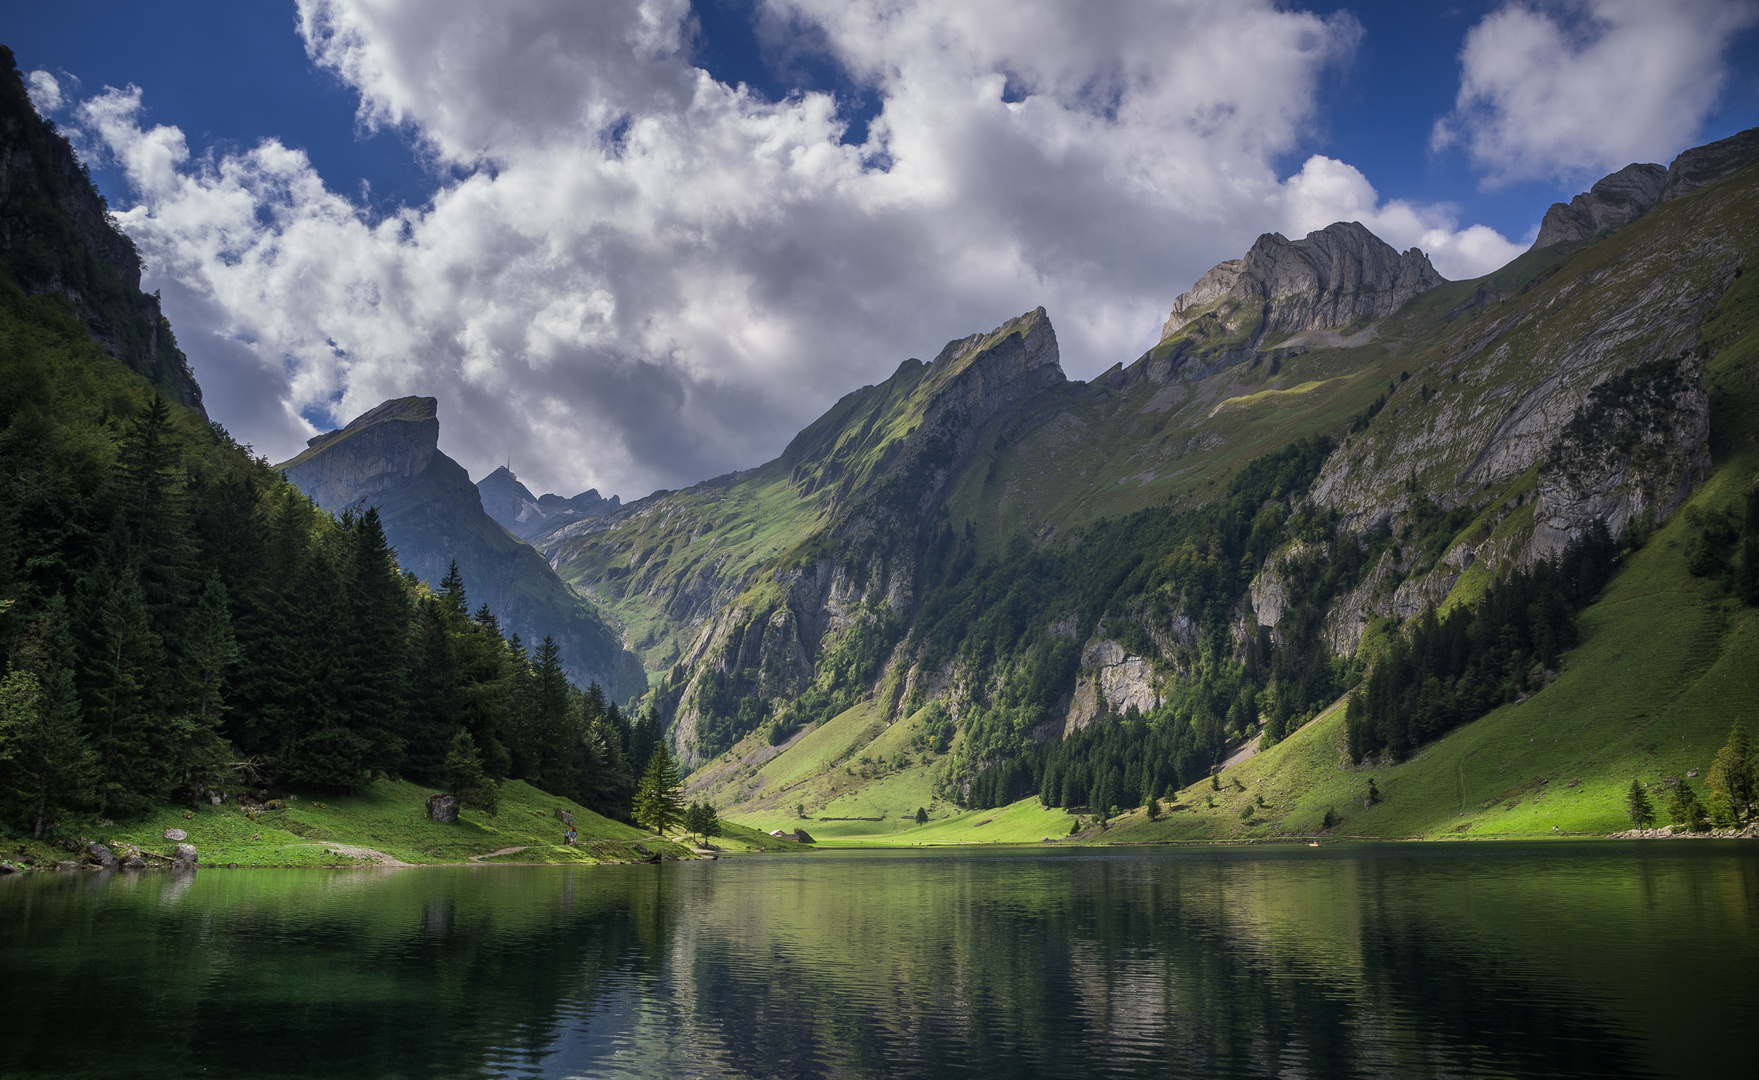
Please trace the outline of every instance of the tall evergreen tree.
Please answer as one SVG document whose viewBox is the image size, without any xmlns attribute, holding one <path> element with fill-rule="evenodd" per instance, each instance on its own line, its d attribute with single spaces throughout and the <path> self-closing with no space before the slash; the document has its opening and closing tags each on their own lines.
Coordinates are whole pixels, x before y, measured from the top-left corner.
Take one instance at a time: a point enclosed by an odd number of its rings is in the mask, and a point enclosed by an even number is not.
<svg viewBox="0 0 1759 1080">
<path fill-rule="evenodd" d="M 662 835 L 681 819 L 680 780 L 676 765 L 666 747 L 661 743 L 650 754 L 648 764 L 634 798 L 634 814 L 637 821 Z"/>
<path fill-rule="evenodd" d="M 74 654 L 65 602 L 57 595 L 27 631 L 14 654 L 13 669 L 0 684 L 0 798 L 9 804 L 13 817 L 39 838 L 54 831 L 61 815 L 81 807 L 89 796 L 96 777 L 96 762 L 81 723 L 72 670 Z"/>
<path fill-rule="evenodd" d="M 1626 794 L 1627 811 L 1633 823 L 1640 829 L 1650 828 L 1654 824 L 1655 814 L 1653 806 L 1641 783 L 1634 778 Z"/>
<path fill-rule="evenodd" d="M 431 784 L 443 783 L 444 762 L 455 735 L 462 727 L 462 685 L 449 624 L 457 616 L 441 598 L 427 597 L 418 602 L 410 649 L 409 695 L 405 715 L 403 736 L 405 773 L 421 782 Z"/>
<path fill-rule="evenodd" d="M 530 781 L 547 791 L 572 791 L 574 786 L 574 746 L 580 736 L 570 704 L 569 684 L 562 668 L 559 648 L 553 638 L 546 635 L 533 657 L 530 693 L 531 733 L 537 767 Z"/>
<path fill-rule="evenodd" d="M 499 783 L 485 773 L 480 755 L 474 741 L 467 731 L 459 730 L 454 737 L 445 760 L 444 769 L 447 785 L 464 806 L 493 815 L 498 814 L 499 794 Z"/>
<path fill-rule="evenodd" d="M 410 605 L 376 508 L 369 507 L 357 516 L 348 513 L 343 520 L 346 538 L 346 621 L 342 659 L 343 702 L 349 713 L 348 725 L 364 739 L 364 771 L 371 775 L 394 775 L 402 763 L 405 696 Z"/>
<path fill-rule="evenodd" d="M 157 680 L 167 667 L 162 644 L 151 628 L 147 602 L 133 567 L 115 558 L 120 544 L 113 537 L 112 554 L 89 573 L 76 619 L 85 629 L 82 689 L 91 743 L 98 761 L 98 811 L 102 813 L 139 811 L 167 793 L 169 783 L 165 726 L 159 722 Z"/>
<path fill-rule="evenodd" d="M 1715 754 L 1707 780 L 1712 794 L 1713 812 L 1718 811 L 1729 820 L 1718 824 L 1737 824 L 1749 819 L 1755 799 L 1755 764 L 1746 727 L 1737 720 L 1731 728 L 1729 741 Z"/>
</svg>

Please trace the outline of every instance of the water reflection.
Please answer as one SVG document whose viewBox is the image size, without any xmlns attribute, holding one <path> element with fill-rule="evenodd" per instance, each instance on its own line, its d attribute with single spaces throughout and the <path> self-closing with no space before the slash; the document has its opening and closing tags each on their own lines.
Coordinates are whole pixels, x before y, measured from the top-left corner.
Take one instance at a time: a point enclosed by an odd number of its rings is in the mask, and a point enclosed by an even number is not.
<svg viewBox="0 0 1759 1080">
<path fill-rule="evenodd" d="M 1745 1066 L 1746 987 L 1759 972 L 1759 860 L 1740 847 L 1700 844 L 1681 849 L 1656 846 L 1412 847 L 1125 853 L 836 854 L 631 867 L 37 876 L 0 882 L 0 1059 L 10 1075 L 167 1076 L 929 1076 L 1628 1076 L 1739 1073 Z"/>
</svg>

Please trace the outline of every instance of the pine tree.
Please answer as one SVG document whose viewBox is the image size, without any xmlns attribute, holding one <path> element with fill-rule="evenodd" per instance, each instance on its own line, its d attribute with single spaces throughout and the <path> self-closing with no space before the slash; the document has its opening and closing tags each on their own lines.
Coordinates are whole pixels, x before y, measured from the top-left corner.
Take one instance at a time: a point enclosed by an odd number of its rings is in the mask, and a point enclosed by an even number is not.
<svg viewBox="0 0 1759 1080">
<path fill-rule="evenodd" d="M 1654 808 L 1643 786 L 1637 779 L 1633 779 L 1626 796 L 1628 814 L 1638 829 L 1649 829 L 1655 821 Z"/>
<path fill-rule="evenodd" d="M 720 821 L 713 807 L 705 802 L 690 803 L 684 814 L 684 825 L 687 832 L 693 833 L 705 842 L 710 838 L 719 836 L 721 831 Z"/>
<path fill-rule="evenodd" d="M 650 757 L 661 744 L 661 726 L 656 710 L 650 705 L 641 712 L 630 731 L 628 757 L 633 770 L 645 775 Z"/>
<path fill-rule="evenodd" d="M 1682 825 L 1690 831 L 1701 832 L 1707 827 L 1706 812 L 1701 802 L 1686 780 L 1682 779 L 1673 789 L 1670 795 L 1669 807 L 1670 815 L 1675 823 Z"/>
<path fill-rule="evenodd" d="M 463 806 L 493 815 L 498 814 L 499 784 L 485 773 L 477 746 L 467 731 L 459 730 L 454 737 L 444 764 L 447 785 Z"/>
<path fill-rule="evenodd" d="M 924 807 L 919 807 L 915 814 L 915 821 L 917 825 L 926 825 L 929 819 L 929 815 Z"/>
<path fill-rule="evenodd" d="M 410 603 L 376 509 L 369 507 L 358 516 L 344 514 L 345 645 L 341 651 L 342 702 L 348 713 L 347 724 L 363 742 L 363 772 L 368 775 L 393 776 L 402 765 Z"/>
<path fill-rule="evenodd" d="M 573 747 L 579 736 L 571 715 L 569 685 L 561 664 L 559 648 L 553 638 L 546 635 L 533 657 L 530 702 L 531 713 L 530 730 L 533 753 L 537 766 L 530 782 L 547 791 L 560 792 L 573 790 Z"/>
<path fill-rule="evenodd" d="M 1161 815 L 1162 809 L 1159 799 L 1151 794 L 1146 807 L 1146 813 L 1149 820 L 1154 822 Z"/>
<path fill-rule="evenodd" d="M 99 770 L 98 813 L 141 811 L 167 793 L 165 727 L 154 705 L 157 677 L 167 669 L 162 643 L 151 630 L 146 601 L 137 576 L 129 565 L 116 563 L 114 545 L 110 556 L 89 574 L 77 621 L 86 629 L 83 671 L 85 707 Z"/>
<path fill-rule="evenodd" d="M 1724 808 L 1724 815 L 1731 819 L 1726 824 L 1737 824 L 1748 819 L 1755 797 L 1755 767 L 1747 730 L 1738 719 L 1732 726 L 1728 743 L 1714 756 L 1708 777 L 1708 785 L 1712 793 L 1712 807 Z"/>
<path fill-rule="evenodd" d="M 71 668 L 74 653 L 65 602 L 57 595 L 48 602 L 43 615 L 34 621 L 14 651 L 14 669 L 0 685 L 0 793 L 19 822 L 29 827 L 37 839 L 53 832 L 62 814 L 88 804 L 96 778 L 96 761 L 82 727 Z"/>
<path fill-rule="evenodd" d="M 440 597 L 459 618 L 464 618 L 468 610 L 468 602 L 464 582 L 455 559 L 449 562 L 448 570 L 440 583 Z"/>
<path fill-rule="evenodd" d="M 681 807 L 679 792 L 680 781 L 676 765 L 665 745 L 661 743 L 650 753 L 648 764 L 634 798 L 634 814 L 637 821 L 662 835 L 680 819 Z"/>
<path fill-rule="evenodd" d="M 429 597 L 418 603 L 412 636 L 409 687 L 403 733 L 404 757 L 403 772 L 419 782 L 434 784 L 443 783 L 445 759 L 454 737 L 462 725 L 462 685 L 448 622 L 452 615 L 441 599 Z"/>
</svg>

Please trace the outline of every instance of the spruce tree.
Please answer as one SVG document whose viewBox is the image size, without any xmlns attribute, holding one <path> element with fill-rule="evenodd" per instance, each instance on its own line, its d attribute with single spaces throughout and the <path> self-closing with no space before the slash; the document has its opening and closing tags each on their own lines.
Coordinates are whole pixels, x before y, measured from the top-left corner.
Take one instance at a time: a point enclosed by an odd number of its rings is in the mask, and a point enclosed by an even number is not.
<svg viewBox="0 0 1759 1080">
<path fill-rule="evenodd" d="M 533 656 L 530 696 L 531 718 L 530 731 L 537 768 L 531 782 L 549 792 L 565 792 L 573 789 L 574 744 L 579 738 L 570 707 L 570 688 L 561 664 L 559 648 L 553 638 L 546 635 Z"/>
<path fill-rule="evenodd" d="M 82 684 L 91 742 L 98 761 L 98 813 L 104 814 L 142 811 L 168 792 L 166 731 L 155 701 L 158 681 L 167 668 L 162 642 L 152 633 L 145 595 L 131 566 L 115 561 L 114 553 L 89 574 L 76 619 L 86 630 Z"/>
<path fill-rule="evenodd" d="M 1707 780 L 1712 793 L 1712 805 L 1726 808 L 1725 815 L 1732 820 L 1718 824 L 1737 824 L 1748 819 L 1755 799 L 1755 765 L 1746 728 L 1738 719 L 1731 728 L 1729 741 L 1715 754 Z"/>
<path fill-rule="evenodd" d="M 917 825 L 925 825 L 929 819 L 928 813 L 924 807 L 919 807 L 914 815 L 914 819 Z"/>
<path fill-rule="evenodd" d="M 1628 814 L 1637 828 L 1648 829 L 1654 824 L 1655 814 L 1653 806 L 1640 781 L 1633 779 L 1626 796 Z"/>
<path fill-rule="evenodd" d="M 650 754 L 648 764 L 634 798 L 634 814 L 637 822 L 650 828 L 662 835 L 681 818 L 681 805 L 679 793 L 680 781 L 676 765 L 664 743 L 659 743 Z"/>
<path fill-rule="evenodd" d="M 32 623 L 14 651 L 14 668 L 0 684 L 0 795 L 9 805 L 13 818 L 39 838 L 54 831 L 62 815 L 88 804 L 97 775 L 96 762 L 80 720 L 80 705 L 71 668 L 74 659 L 65 601 L 57 595 L 48 602 L 42 615 Z"/>
<path fill-rule="evenodd" d="M 1696 794 L 1684 778 L 1671 791 L 1669 803 L 1670 815 L 1675 823 L 1682 825 L 1690 831 L 1701 832 L 1708 826 L 1704 807 Z"/>
<path fill-rule="evenodd" d="M 357 516 L 345 514 L 344 572 L 345 592 L 341 681 L 348 726 L 360 737 L 364 755 L 362 769 L 366 775 L 393 776 L 402 764 L 410 604 L 376 509 L 369 507 Z"/>
<path fill-rule="evenodd" d="M 498 814 L 499 783 L 485 773 L 477 746 L 468 732 L 461 730 L 454 736 L 444 763 L 446 781 L 451 793 L 466 807 L 480 810 L 491 815 Z"/>
<path fill-rule="evenodd" d="M 417 781 L 429 784 L 443 783 L 445 759 L 456 733 L 462 728 L 462 682 L 454 655 L 453 638 L 448 626 L 449 608 L 437 597 L 426 597 L 418 603 L 411 644 L 409 694 L 403 720 L 404 772 Z"/>
</svg>

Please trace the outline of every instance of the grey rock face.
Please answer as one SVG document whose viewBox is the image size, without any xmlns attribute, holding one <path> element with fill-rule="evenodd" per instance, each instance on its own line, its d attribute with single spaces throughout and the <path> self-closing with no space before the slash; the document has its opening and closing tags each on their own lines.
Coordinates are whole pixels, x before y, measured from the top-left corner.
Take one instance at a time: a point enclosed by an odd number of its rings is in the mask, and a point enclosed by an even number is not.
<svg viewBox="0 0 1759 1080">
<path fill-rule="evenodd" d="M 1186 326 L 1200 310 L 1222 299 L 1263 310 L 1257 338 L 1343 325 L 1392 313 L 1416 296 L 1444 282 L 1421 250 L 1413 248 L 1401 254 L 1357 222 L 1338 222 L 1294 242 L 1275 232 L 1261 235 L 1244 259 L 1224 262 L 1207 273 L 1191 291 L 1177 298 L 1163 330 L 1163 339 Z"/>
<path fill-rule="evenodd" d="M 1577 195 L 1570 203 L 1554 203 L 1544 216 L 1539 234 L 1530 250 L 1538 250 L 1560 243 L 1583 240 L 1630 223 L 1646 212 L 1660 199 L 1669 174 L 1662 165 L 1634 163 L 1601 179 L 1588 192 Z"/>
<path fill-rule="evenodd" d="M 1647 510 L 1659 522 L 1685 501 L 1694 483 L 1710 473 L 1708 397 L 1699 358 L 1689 355 L 1677 361 L 1664 359 L 1636 366 L 1595 387 L 1553 445 L 1540 472 L 1530 559 L 1555 556 L 1598 520 L 1616 537 Z"/>
<path fill-rule="evenodd" d="M 117 866 L 117 859 L 108 847 L 99 843 L 91 843 L 87 849 L 90 857 L 100 865 L 106 868 L 111 868 Z"/>
<path fill-rule="evenodd" d="M 1734 173 L 1759 161 L 1759 128 L 1750 128 L 1728 138 L 1682 152 L 1668 167 L 1665 185 L 1659 197 L 1663 201 L 1673 199 Z"/>
<path fill-rule="evenodd" d="M 510 531 L 531 543 L 562 526 L 587 517 L 602 517 L 620 508 L 620 497 L 602 498 L 594 488 L 568 499 L 554 493 L 536 497 L 506 466 L 497 469 L 477 484 L 485 512 Z"/>
<path fill-rule="evenodd" d="M 406 484 L 425 471 L 436 455 L 439 430 L 436 398 L 410 397 L 388 401 L 360 416 L 341 429 L 309 439 L 308 450 L 281 466 L 289 479 L 321 507 L 334 513 L 363 500 L 374 503 L 376 497 Z"/>
<path fill-rule="evenodd" d="M 1588 192 L 1576 196 L 1569 204 L 1555 203 L 1544 216 L 1538 237 L 1530 250 L 1538 250 L 1560 243 L 1587 240 L 1600 233 L 1627 225 L 1659 203 L 1676 198 L 1759 162 L 1759 128 L 1752 128 L 1722 140 L 1684 151 L 1666 168 L 1658 164 L 1632 164 L 1599 180 Z"/>
<path fill-rule="evenodd" d="M 175 850 L 175 862 L 178 867 L 190 867 L 195 865 L 198 860 L 197 849 L 192 845 L 185 843 L 178 843 Z"/>
</svg>

